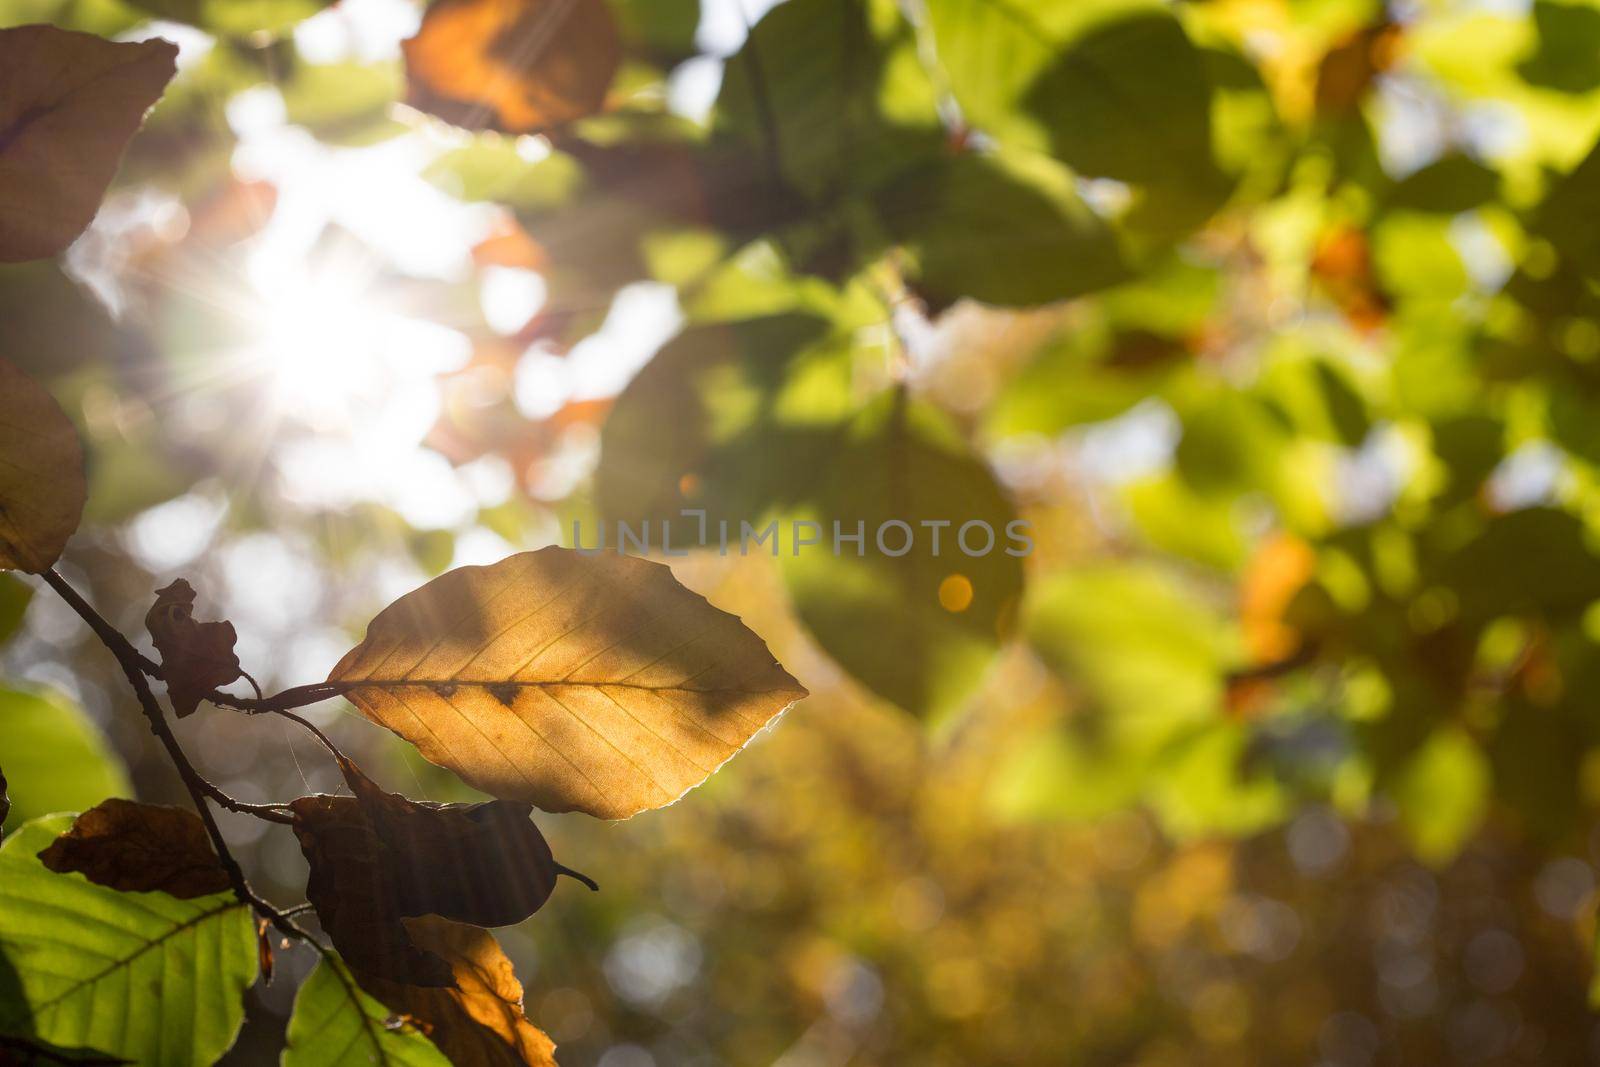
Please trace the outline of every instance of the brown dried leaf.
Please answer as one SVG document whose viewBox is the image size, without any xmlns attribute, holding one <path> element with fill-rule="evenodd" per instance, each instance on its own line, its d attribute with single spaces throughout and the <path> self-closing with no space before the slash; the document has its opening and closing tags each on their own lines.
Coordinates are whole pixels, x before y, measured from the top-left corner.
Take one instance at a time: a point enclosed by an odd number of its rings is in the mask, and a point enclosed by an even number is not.
<svg viewBox="0 0 1600 1067">
<path fill-rule="evenodd" d="M 347 759 L 340 766 L 356 797 L 310 796 L 292 801 L 296 832 L 312 869 L 307 894 L 339 951 L 361 972 L 414 984 L 442 985 L 446 977 L 431 954 L 416 948 L 406 936 L 400 919 L 433 914 L 481 926 L 510 925 L 529 917 L 549 899 L 557 873 L 571 873 L 555 862 L 542 835 L 529 819 L 530 805 L 505 801 L 445 805 L 418 803 L 384 791 Z"/>
<path fill-rule="evenodd" d="M 514 133 L 536 132 L 600 111 L 621 59 L 621 45 L 615 20 L 604 0 L 437 0 L 427 10 L 417 35 L 402 43 L 408 77 L 408 104 L 469 129 L 491 128 Z"/>
<path fill-rule="evenodd" d="M 68 247 L 92 221 L 129 140 L 175 73 L 176 46 L 162 39 L 123 44 L 42 24 L 0 30 L 0 261 L 13 262 L 51 257 Z"/>
<path fill-rule="evenodd" d="M 523 1009 L 523 987 L 515 976 L 512 964 L 489 933 L 474 927 L 434 917 L 406 919 L 405 928 L 417 944 L 449 961 L 456 988 L 425 989 L 404 985 L 368 974 L 356 973 L 361 986 L 392 1010 L 423 1024 L 430 1038 L 456 1067 L 555 1067 L 554 1043 L 527 1019 Z"/>
<path fill-rule="evenodd" d="M 359 801 L 352 798 L 318 795 L 298 798 L 290 804 L 294 817 L 294 830 L 310 867 L 306 894 L 335 947 L 354 969 L 411 986 L 440 987 L 453 983 L 449 966 L 438 956 L 415 946 L 402 925 L 391 857 L 368 820 Z"/>
<path fill-rule="evenodd" d="M 196 593 L 186 580 L 178 579 L 157 593 L 157 600 L 146 615 L 146 626 L 162 659 L 162 675 L 175 711 L 180 718 L 191 714 L 207 694 L 240 678 L 243 673 L 234 648 L 237 638 L 233 625 L 226 621 L 203 623 L 194 620 L 193 609 Z"/>
<path fill-rule="evenodd" d="M 400 914 L 408 917 L 432 914 L 480 926 L 501 926 L 522 922 L 547 902 L 560 871 L 542 834 L 530 819 L 531 805 L 501 800 L 475 804 L 422 804 L 382 790 L 347 759 L 340 762 L 346 778 L 391 859 Z"/>
<path fill-rule="evenodd" d="M 15 569 L 39 573 L 51 568 L 79 523 L 87 493 L 82 449 L 75 427 L 52 397 L 12 364 L 0 358 L 0 570 Z"/>
<path fill-rule="evenodd" d="M 97 884 L 124 892 L 164 892 L 183 900 L 226 891 L 231 885 L 199 816 L 186 809 L 111 798 L 78 816 L 71 828 L 38 855 L 45 867 L 58 873 L 80 872 Z"/>
<path fill-rule="evenodd" d="M 677 583 L 668 567 L 640 559 L 551 548 L 513 556 L 489 567 L 460 567 L 398 600 L 373 619 L 365 640 L 338 663 L 329 677 L 367 717 L 413 742 L 427 759 L 451 769 L 483 792 L 557 812 L 576 810 L 616 819 L 671 803 L 707 777 L 788 707 L 807 694 L 740 621 Z"/>
</svg>

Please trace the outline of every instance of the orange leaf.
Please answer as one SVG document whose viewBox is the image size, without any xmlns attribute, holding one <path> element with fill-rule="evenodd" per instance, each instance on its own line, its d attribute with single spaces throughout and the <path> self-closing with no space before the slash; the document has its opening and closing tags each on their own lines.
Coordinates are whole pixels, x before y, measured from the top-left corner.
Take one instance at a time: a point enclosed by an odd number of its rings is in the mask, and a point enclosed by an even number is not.
<svg viewBox="0 0 1600 1067">
<path fill-rule="evenodd" d="M 407 65 L 410 105 L 469 129 L 490 128 L 519 134 L 544 130 L 600 111 L 622 57 L 616 22 L 604 0 L 438 0 L 428 8 L 418 34 L 401 44 Z"/>
<path fill-rule="evenodd" d="M 489 932 L 470 926 L 432 917 L 405 920 L 406 931 L 419 946 L 449 962 L 455 988 L 419 988 L 356 972 L 357 979 L 366 990 L 398 1014 L 419 1024 L 455 1067 L 555 1067 L 554 1043 L 527 1019 L 523 1009 L 523 987 L 516 977 L 512 965 Z"/>
<path fill-rule="evenodd" d="M 1279 534 L 1267 540 L 1250 561 L 1242 578 L 1240 592 L 1240 614 L 1246 650 L 1253 664 L 1265 664 L 1284 659 L 1298 648 L 1303 635 L 1285 620 L 1285 614 L 1295 596 L 1315 575 L 1316 555 L 1311 546 L 1301 539 L 1285 534 Z"/>
<path fill-rule="evenodd" d="M 0 263 L 52 257 L 66 248 L 91 224 L 129 140 L 175 73 L 176 46 L 161 39 L 122 44 L 41 24 L 0 30 Z"/>
</svg>

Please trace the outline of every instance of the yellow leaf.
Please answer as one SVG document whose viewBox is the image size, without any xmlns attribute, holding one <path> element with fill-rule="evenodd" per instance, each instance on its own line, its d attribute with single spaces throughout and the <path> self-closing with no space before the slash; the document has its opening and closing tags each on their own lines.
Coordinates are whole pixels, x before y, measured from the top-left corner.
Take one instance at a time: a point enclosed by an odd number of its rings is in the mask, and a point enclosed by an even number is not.
<svg viewBox="0 0 1600 1067">
<path fill-rule="evenodd" d="M 83 452 L 75 429 L 54 399 L 12 364 L 0 358 L 0 569 L 19 569 L 39 574 L 53 566 L 80 520 L 86 496 Z M 0 174 L 0 214 L 4 209 L 3 178 Z"/>
<path fill-rule="evenodd" d="M 575 810 L 605 818 L 622 818 L 671 803 L 706 778 L 778 715 L 807 694 L 739 620 L 679 585 L 666 566 L 612 554 L 588 555 L 553 547 L 509 557 L 493 566 L 455 569 L 397 601 L 374 619 L 362 644 L 346 655 L 328 676 L 367 717 L 413 742 L 427 759 L 453 770 L 471 785 L 499 798 L 526 801 L 552 813 Z"/>
<path fill-rule="evenodd" d="M 67 247 L 92 221 L 129 140 L 175 73 L 176 46 L 162 39 L 123 44 L 40 24 L 0 30 L 0 263 L 52 257 Z"/>
</svg>

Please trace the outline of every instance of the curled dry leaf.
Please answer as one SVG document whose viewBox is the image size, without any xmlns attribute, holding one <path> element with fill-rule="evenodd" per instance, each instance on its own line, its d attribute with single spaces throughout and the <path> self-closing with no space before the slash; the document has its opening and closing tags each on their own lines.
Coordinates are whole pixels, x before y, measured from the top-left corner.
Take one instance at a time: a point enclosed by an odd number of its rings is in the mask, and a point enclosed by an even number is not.
<svg viewBox="0 0 1600 1067">
<path fill-rule="evenodd" d="M 339 662 L 329 677 L 367 717 L 413 742 L 427 759 L 447 767 L 483 792 L 557 812 L 574 810 L 609 819 L 667 805 L 703 780 L 806 692 L 738 619 L 680 585 L 664 565 L 612 554 L 589 555 L 553 547 L 513 556 L 489 567 L 460 567 L 401 598 L 373 619 L 365 640 Z"/>
<path fill-rule="evenodd" d="M 213 849 L 202 820 L 190 810 L 112 798 L 79 815 L 71 827 L 38 855 L 45 867 L 58 873 L 80 872 L 96 884 L 121 891 L 136 892 L 161 891 L 183 900 L 226 891 L 230 880 Z"/>
<path fill-rule="evenodd" d="M 428 8 L 417 35 L 402 43 L 407 68 L 409 104 L 460 126 L 523 133 L 547 129 L 600 111 L 622 57 L 617 26 L 605 0 L 438 0 Z"/>
<path fill-rule="evenodd" d="M 162 675 L 175 711 L 180 718 L 191 714 L 207 694 L 240 678 L 243 673 L 234 648 L 238 636 L 230 621 L 200 623 L 193 618 L 194 590 L 184 579 L 178 579 L 157 593 L 157 600 L 146 615 L 146 626 L 162 659 Z"/>
<path fill-rule="evenodd" d="M 448 961 L 455 983 L 454 988 L 417 988 L 363 973 L 356 976 L 363 987 L 397 1014 L 416 1020 L 455 1067 L 555 1067 L 554 1043 L 527 1019 L 523 1009 L 523 990 L 510 962 L 488 931 L 434 917 L 406 919 L 405 928 L 417 944 Z"/>
<path fill-rule="evenodd" d="M 39 574 L 54 565 L 81 518 L 87 492 L 82 448 L 74 426 L 52 397 L 12 364 L 0 358 L 0 569 L 18 569 Z"/>
<path fill-rule="evenodd" d="M 0 30 L 0 261 L 11 262 L 52 257 L 67 247 L 92 222 L 128 142 L 175 73 L 176 46 L 162 39 L 123 44 L 42 24 Z"/>
<path fill-rule="evenodd" d="M 411 945 L 400 919 L 435 914 L 480 926 L 510 925 L 529 917 L 548 900 L 558 873 L 573 874 L 555 862 L 543 837 L 529 818 L 530 805 L 506 801 L 443 805 L 418 803 L 384 791 L 347 759 L 340 766 L 356 797 L 308 796 L 292 802 L 296 831 L 312 871 L 307 893 L 337 949 L 362 973 L 418 984 L 445 985 L 434 956 Z"/>
</svg>

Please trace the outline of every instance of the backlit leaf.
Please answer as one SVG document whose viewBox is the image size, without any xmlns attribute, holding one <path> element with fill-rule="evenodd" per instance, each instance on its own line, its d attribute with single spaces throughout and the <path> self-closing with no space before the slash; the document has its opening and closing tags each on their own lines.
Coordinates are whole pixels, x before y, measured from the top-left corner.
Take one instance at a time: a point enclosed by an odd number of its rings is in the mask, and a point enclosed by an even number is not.
<svg viewBox="0 0 1600 1067">
<path fill-rule="evenodd" d="M 51 257 L 66 248 L 92 222 L 125 147 L 175 72 L 176 46 L 158 39 L 135 43 L 116 43 L 90 35 L 38 25 L 0 30 L 0 263 Z"/>
<path fill-rule="evenodd" d="M 737 620 L 684 588 L 660 564 L 608 554 L 588 556 L 553 547 L 510 557 L 492 566 L 457 568 L 400 599 L 373 619 L 365 640 L 336 665 L 329 677 L 367 717 L 408 739 L 426 756 L 485 792 L 557 812 L 573 810 L 616 819 L 671 803 L 703 780 L 806 691 L 774 660 L 760 639 Z"/>
<path fill-rule="evenodd" d="M 490 128 L 517 133 L 548 129 L 601 110 L 620 61 L 621 45 L 615 21 L 604 0 L 437 0 L 427 10 L 418 34 L 402 43 L 410 88 L 408 103 L 468 129 Z"/>
<path fill-rule="evenodd" d="M 132 793 L 132 787 L 121 761 L 89 718 L 78 706 L 57 694 L 0 688 L 0 737 L 5 738 L 4 757 L 12 805 L 11 826 L 54 812 L 85 809 L 111 796 Z"/>
<path fill-rule="evenodd" d="M 51 568 L 79 523 L 86 497 L 83 454 L 76 430 L 54 399 L 13 365 L 0 358 L 0 569 L 18 569 L 38 573 Z"/>
<path fill-rule="evenodd" d="M 927 10 L 938 59 L 969 122 L 1015 147 L 1048 151 L 1082 174 L 1138 184 L 1161 193 L 1165 225 L 1191 224 L 1217 204 L 1223 187 L 1210 153 L 1210 88 L 1201 59 L 1167 6 L 1151 0 L 1052 0 L 1024 5 L 1005 0 L 928 0 Z"/>
<path fill-rule="evenodd" d="M 352 1064 L 373 1064 L 379 1067 L 446 1067 L 449 1062 L 437 1047 L 412 1024 L 389 1025 L 394 1013 L 362 990 L 343 960 L 324 958 L 298 990 L 290 1017 L 281 1067 L 345 1067 Z"/>
<path fill-rule="evenodd" d="M 80 872 L 93 883 L 126 892 L 163 892 L 181 899 L 226 892 L 230 885 L 228 876 L 218 859 L 201 818 L 190 810 L 112 798 L 81 814 L 68 831 L 56 839 L 39 857 L 46 867 L 58 873 Z"/>
<path fill-rule="evenodd" d="M 527 1019 L 523 1009 L 523 989 L 510 962 L 492 936 L 482 929 L 433 917 L 406 920 L 406 928 L 416 943 L 449 962 L 456 988 L 416 988 L 362 974 L 362 986 L 396 1012 L 414 1018 L 427 1027 L 431 1039 L 457 1067 L 555 1067 L 554 1043 Z"/>
<path fill-rule="evenodd" d="M 896 35 L 909 50 L 909 31 L 901 24 L 889 33 L 871 22 L 868 4 L 855 0 L 790 0 L 773 8 L 757 23 L 739 53 L 728 61 L 712 125 L 721 142 L 737 145 L 763 165 L 752 169 L 753 180 L 789 184 L 815 201 L 827 201 L 853 191 L 868 191 L 938 150 L 944 140 L 932 104 L 915 116 L 891 116 L 886 110 L 886 66 Z"/>
<path fill-rule="evenodd" d="M 1006 171 L 1001 160 L 968 153 L 912 174 L 885 189 L 876 202 L 889 232 L 910 250 L 916 265 L 913 286 L 936 311 L 964 297 L 999 306 L 1031 306 L 1081 295 L 1123 281 L 1128 272 L 1111 229 L 1078 198 L 1065 174 L 1054 185 Z"/>
<path fill-rule="evenodd" d="M 25 1033 L 66 1048 L 92 1048 L 151 1067 L 210 1067 L 232 1043 L 243 1018 L 243 996 L 258 971 L 255 924 L 249 909 L 230 895 L 218 894 L 181 900 L 164 893 L 124 893 L 46 869 L 36 858 L 71 822 L 62 815 L 27 824 L 0 845 L 0 957 L 18 981 L 18 998 L 0 999 L 0 1031 Z"/>
<path fill-rule="evenodd" d="M 978 684 L 1015 617 L 1023 585 L 1021 558 L 1027 548 L 1007 531 L 1017 516 L 993 475 L 933 408 L 910 402 L 899 392 L 875 401 L 845 425 L 817 467 L 818 478 L 802 501 L 783 513 L 785 528 L 795 521 L 817 522 L 819 546 L 793 550 L 785 543 L 782 559 L 786 582 L 800 618 L 830 656 L 870 690 L 911 713 L 934 720 L 956 710 Z M 834 546 L 835 523 L 846 534 L 865 532 L 864 543 Z"/>
</svg>

